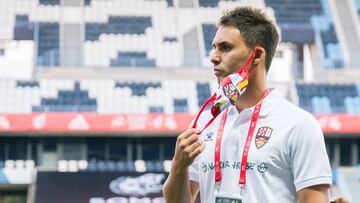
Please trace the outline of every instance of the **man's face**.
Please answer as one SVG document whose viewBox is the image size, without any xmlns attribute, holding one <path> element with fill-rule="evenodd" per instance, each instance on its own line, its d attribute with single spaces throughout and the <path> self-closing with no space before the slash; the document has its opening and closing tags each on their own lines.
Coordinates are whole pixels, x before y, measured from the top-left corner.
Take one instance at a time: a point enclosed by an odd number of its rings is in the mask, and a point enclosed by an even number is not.
<svg viewBox="0 0 360 203">
<path fill-rule="evenodd" d="M 214 74 L 217 78 L 218 82 L 219 82 L 224 78 L 230 74 L 241 68 L 247 59 L 251 55 L 245 44 L 239 30 L 236 27 L 228 25 L 222 25 L 218 29 L 213 41 L 213 51 L 211 55 L 211 61 L 214 65 Z"/>
</svg>

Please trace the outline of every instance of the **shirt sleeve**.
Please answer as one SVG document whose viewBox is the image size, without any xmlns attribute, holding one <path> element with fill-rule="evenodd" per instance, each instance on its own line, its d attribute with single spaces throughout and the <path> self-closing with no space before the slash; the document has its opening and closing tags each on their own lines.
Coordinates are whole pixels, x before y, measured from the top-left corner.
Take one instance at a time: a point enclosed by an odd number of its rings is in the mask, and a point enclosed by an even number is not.
<svg viewBox="0 0 360 203">
<path fill-rule="evenodd" d="M 296 191 L 312 186 L 322 184 L 332 184 L 332 178 L 330 165 L 328 156 L 326 150 L 323 133 L 320 126 L 317 121 L 312 115 L 309 115 L 297 123 L 292 132 L 289 138 L 288 149 L 290 153 L 290 165 L 293 175 Z"/>
</svg>

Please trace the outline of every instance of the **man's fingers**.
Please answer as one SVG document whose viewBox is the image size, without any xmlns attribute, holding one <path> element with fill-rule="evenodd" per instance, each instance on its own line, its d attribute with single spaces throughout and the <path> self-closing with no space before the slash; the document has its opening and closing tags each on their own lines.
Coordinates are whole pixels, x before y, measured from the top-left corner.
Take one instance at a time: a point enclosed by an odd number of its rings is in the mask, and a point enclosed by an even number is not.
<svg viewBox="0 0 360 203">
<path fill-rule="evenodd" d="M 177 160 L 180 164 L 178 165 L 190 165 L 194 158 L 191 157 L 195 157 L 202 151 L 201 147 L 202 143 L 199 139 L 199 135 L 197 134 L 201 131 L 197 129 L 188 129 L 180 135 L 178 136 L 176 146 L 177 144 L 176 149 L 174 157 L 174 160 Z"/>
<path fill-rule="evenodd" d="M 189 129 L 185 131 L 177 137 L 177 140 L 178 142 L 185 139 L 194 134 L 196 134 L 200 133 L 200 130 L 196 128 L 193 128 Z"/>
<path fill-rule="evenodd" d="M 190 136 L 185 140 L 184 139 L 184 143 L 187 145 L 185 146 L 190 146 L 198 141 L 199 141 L 199 136 L 197 134 L 193 134 Z"/>
<path fill-rule="evenodd" d="M 186 145 L 187 146 L 183 148 L 183 152 L 184 152 L 186 156 L 189 156 L 195 149 L 201 145 L 201 141 L 200 140 L 196 140 L 190 144 Z M 189 137 L 188 139 L 192 138 L 193 137 Z"/>
<path fill-rule="evenodd" d="M 204 150 L 205 146 L 205 144 L 200 141 L 200 144 L 189 154 L 189 158 L 195 159 L 193 158 L 195 158 Z"/>
<path fill-rule="evenodd" d="M 178 144 L 180 148 L 184 150 L 199 140 L 199 136 L 196 134 L 192 134 L 192 135 L 188 137 L 185 139 L 180 140 L 180 142 Z"/>
<path fill-rule="evenodd" d="M 190 152 L 192 152 L 197 148 L 201 146 L 203 144 L 201 140 L 199 139 L 197 139 L 197 140 L 187 147 L 188 148 Z"/>
</svg>

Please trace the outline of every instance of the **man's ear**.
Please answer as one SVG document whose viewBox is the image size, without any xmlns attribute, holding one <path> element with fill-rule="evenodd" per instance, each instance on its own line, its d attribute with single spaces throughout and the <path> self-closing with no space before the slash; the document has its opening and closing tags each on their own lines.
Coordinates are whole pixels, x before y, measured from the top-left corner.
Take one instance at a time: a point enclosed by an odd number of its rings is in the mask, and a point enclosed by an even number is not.
<svg viewBox="0 0 360 203">
<path fill-rule="evenodd" d="M 262 60 L 265 61 L 265 49 L 262 47 L 258 46 L 253 50 L 255 50 L 255 54 L 253 60 L 253 65 L 254 65 L 258 66 Z"/>
</svg>

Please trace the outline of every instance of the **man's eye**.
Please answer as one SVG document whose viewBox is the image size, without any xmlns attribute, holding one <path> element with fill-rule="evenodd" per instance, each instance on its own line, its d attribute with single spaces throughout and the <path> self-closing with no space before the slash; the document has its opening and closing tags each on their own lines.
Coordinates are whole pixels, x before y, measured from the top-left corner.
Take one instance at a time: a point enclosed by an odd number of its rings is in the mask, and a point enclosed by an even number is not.
<svg viewBox="0 0 360 203">
<path fill-rule="evenodd" d="M 231 46 L 227 45 L 223 45 L 222 47 L 221 45 L 221 50 L 224 51 L 230 51 L 231 50 Z"/>
</svg>

